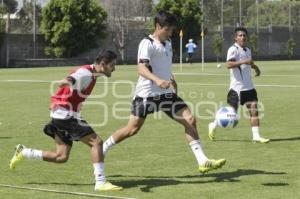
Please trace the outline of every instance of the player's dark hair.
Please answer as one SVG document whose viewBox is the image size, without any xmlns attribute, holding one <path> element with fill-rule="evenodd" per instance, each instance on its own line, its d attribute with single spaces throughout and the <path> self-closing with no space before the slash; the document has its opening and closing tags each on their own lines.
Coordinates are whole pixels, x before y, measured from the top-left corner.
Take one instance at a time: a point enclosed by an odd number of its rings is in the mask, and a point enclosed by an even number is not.
<svg viewBox="0 0 300 199">
<path fill-rule="evenodd" d="M 234 32 L 236 36 L 237 32 L 241 31 L 246 33 L 245 34 L 248 36 L 248 32 L 246 28 L 242 27 L 239 27 L 235 28 Z"/>
<path fill-rule="evenodd" d="M 117 56 L 115 52 L 109 50 L 105 50 L 101 52 L 100 52 L 98 56 L 96 57 L 95 62 L 97 64 L 98 64 L 102 61 L 106 64 L 110 63 L 111 62 L 116 59 L 117 59 Z"/>
<path fill-rule="evenodd" d="M 162 27 L 167 26 L 176 26 L 177 24 L 177 19 L 175 15 L 171 14 L 164 10 L 158 12 L 154 19 L 154 27 L 155 27 L 157 23 Z"/>
</svg>

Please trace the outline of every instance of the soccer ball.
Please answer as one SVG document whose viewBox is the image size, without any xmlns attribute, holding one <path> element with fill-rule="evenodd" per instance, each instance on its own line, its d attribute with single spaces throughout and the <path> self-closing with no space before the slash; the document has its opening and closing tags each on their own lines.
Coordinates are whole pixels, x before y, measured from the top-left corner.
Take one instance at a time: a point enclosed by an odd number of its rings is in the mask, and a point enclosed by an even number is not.
<svg viewBox="0 0 300 199">
<path fill-rule="evenodd" d="M 222 107 L 217 111 L 216 115 L 216 119 L 219 126 L 223 128 L 234 128 L 238 123 L 239 119 L 238 115 L 235 110 L 231 107 Z"/>
</svg>

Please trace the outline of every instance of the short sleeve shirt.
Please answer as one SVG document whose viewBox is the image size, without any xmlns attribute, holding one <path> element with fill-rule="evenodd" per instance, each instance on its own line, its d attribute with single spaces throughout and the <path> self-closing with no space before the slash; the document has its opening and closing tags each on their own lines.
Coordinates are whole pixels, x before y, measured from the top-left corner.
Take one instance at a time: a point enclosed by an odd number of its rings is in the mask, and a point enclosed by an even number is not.
<svg viewBox="0 0 300 199">
<path fill-rule="evenodd" d="M 149 61 L 150 69 L 154 75 L 158 76 L 160 79 L 170 81 L 172 77 L 172 45 L 170 40 L 164 41 L 166 42 L 161 42 L 156 39 L 151 35 L 145 38 L 140 42 L 139 46 L 137 59 L 140 60 L 145 60 L 145 59 Z M 143 97 L 147 97 L 165 94 L 166 93 L 170 93 L 173 91 L 170 89 L 162 89 L 154 82 L 148 79 L 147 79 L 140 75 L 137 83 L 135 92 L 135 96 Z"/>
<path fill-rule="evenodd" d="M 252 80 L 251 73 L 251 65 L 245 64 L 243 64 L 238 67 L 233 68 L 229 69 L 230 73 L 230 89 L 232 89 L 238 92 L 253 89 L 254 87 Z M 235 43 L 235 44 L 231 46 L 228 50 L 227 55 L 227 61 L 238 61 L 242 60 L 251 59 L 252 58 L 251 54 L 251 50 L 247 47 L 242 47 Z"/>
</svg>

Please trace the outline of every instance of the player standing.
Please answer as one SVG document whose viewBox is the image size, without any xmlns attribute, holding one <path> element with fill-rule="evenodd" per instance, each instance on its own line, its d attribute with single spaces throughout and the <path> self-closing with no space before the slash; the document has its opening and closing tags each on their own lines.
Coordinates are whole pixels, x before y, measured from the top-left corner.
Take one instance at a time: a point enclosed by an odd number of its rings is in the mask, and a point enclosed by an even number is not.
<svg viewBox="0 0 300 199">
<path fill-rule="evenodd" d="M 226 65 L 229 70 L 230 74 L 230 89 L 227 96 L 227 103 L 231 106 L 237 111 L 239 105 L 246 105 L 247 108 L 250 114 L 250 122 L 252 129 L 252 136 L 253 142 L 264 143 L 268 143 L 270 140 L 261 137 L 259 131 L 259 114 L 257 108 L 257 101 L 258 103 L 257 93 L 252 81 L 251 73 L 251 69 L 254 69 L 256 76 L 259 76 L 261 72 L 257 65 L 255 65 L 251 54 L 251 50 L 247 47 L 248 33 L 246 29 L 242 27 L 237 27 L 234 32 L 235 36 L 235 43 L 228 49 L 227 56 L 227 61 Z M 215 140 L 215 135 L 217 124 L 216 120 L 209 124 L 209 135 L 210 140 Z"/>
<path fill-rule="evenodd" d="M 186 45 L 188 57 L 187 56 L 187 60 L 191 65 L 193 62 L 193 55 L 197 46 L 193 41 L 193 39 L 189 39 L 188 43 Z"/>
</svg>

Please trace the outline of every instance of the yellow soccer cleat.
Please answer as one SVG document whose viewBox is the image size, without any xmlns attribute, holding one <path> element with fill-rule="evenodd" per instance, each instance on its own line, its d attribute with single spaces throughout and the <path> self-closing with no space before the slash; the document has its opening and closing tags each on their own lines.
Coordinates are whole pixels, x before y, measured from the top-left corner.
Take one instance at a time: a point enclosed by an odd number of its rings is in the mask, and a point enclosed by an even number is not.
<svg viewBox="0 0 300 199">
<path fill-rule="evenodd" d="M 214 124 L 213 123 L 209 123 L 208 127 L 209 131 L 208 136 L 211 141 L 215 141 L 215 132 L 216 128 L 213 128 Z"/>
<path fill-rule="evenodd" d="M 224 164 L 225 166 L 226 160 L 224 159 L 215 160 L 213 159 L 209 159 L 203 164 L 205 165 L 199 165 L 199 168 L 198 169 L 200 173 L 207 173 L 207 172 L 212 170 L 221 168 Z"/>
<path fill-rule="evenodd" d="M 260 137 L 258 140 L 253 140 L 253 143 L 269 143 L 270 141 L 270 139 L 268 139 Z"/>
<path fill-rule="evenodd" d="M 22 152 L 25 147 L 24 145 L 20 144 L 18 144 L 15 148 L 15 152 L 10 162 L 10 165 L 9 166 L 11 170 L 14 170 L 17 164 L 19 164 L 24 158 L 23 154 L 22 153 Z"/>
<path fill-rule="evenodd" d="M 98 186 L 95 186 L 95 191 L 118 191 L 123 189 L 122 187 L 114 185 L 109 182 L 105 182 L 105 183 Z"/>
</svg>

